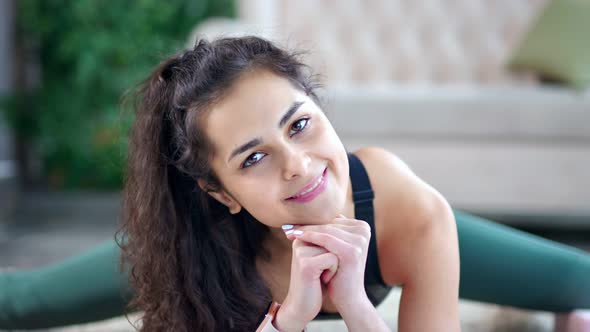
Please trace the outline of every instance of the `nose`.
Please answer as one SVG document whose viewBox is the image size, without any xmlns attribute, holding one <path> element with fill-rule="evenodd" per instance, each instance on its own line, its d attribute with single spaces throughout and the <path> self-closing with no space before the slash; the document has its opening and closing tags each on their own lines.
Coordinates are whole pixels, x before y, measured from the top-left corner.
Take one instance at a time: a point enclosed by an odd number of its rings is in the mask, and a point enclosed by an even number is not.
<svg viewBox="0 0 590 332">
<path fill-rule="evenodd" d="M 306 152 L 299 149 L 293 148 L 286 148 L 283 156 L 284 160 L 283 165 L 283 176 L 285 180 L 291 180 L 301 176 L 307 176 L 311 162 L 311 158 Z"/>
</svg>

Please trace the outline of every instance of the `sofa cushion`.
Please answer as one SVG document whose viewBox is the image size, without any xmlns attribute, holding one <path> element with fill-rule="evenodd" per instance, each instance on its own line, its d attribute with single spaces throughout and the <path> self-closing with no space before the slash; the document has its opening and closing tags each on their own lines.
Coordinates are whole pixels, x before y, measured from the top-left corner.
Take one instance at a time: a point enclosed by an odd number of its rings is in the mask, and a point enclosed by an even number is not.
<svg viewBox="0 0 590 332">
<path fill-rule="evenodd" d="M 529 69 L 538 73 L 541 77 L 565 83 L 578 88 L 590 87 L 590 1 L 580 0 L 554 0 L 546 8 L 528 33 L 510 61 L 510 67 L 514 69 Z"/>
</svg>

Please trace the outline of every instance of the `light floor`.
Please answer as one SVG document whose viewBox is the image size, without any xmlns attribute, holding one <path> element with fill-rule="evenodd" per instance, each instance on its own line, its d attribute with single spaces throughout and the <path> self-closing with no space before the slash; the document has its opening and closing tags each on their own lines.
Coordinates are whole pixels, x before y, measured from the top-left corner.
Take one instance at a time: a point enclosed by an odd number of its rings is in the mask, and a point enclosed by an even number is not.
<svg viewBox="0 0 590 332">
<path fill-rule="evenodd" d="M 545 312 L 532 312 L 462 300 L 460 305 L 462 332 L 551 332 L 553 327 L 553 314 Z M 96 323 L 48 330 L 52 332 L 131 332 L 135 330 L 124 317 L 121 317 Z M 385 301 L 379 306 L 378 310 L 392 331 L 397 331 L 396 325 L 398 304 L 401 293 L 399 289 L 395 289 Z M 344 321 L 319 321 L 309 323 L 308 332 L 328 332 L 347 331 Z M 130 316 L 131 321 L 138 316 Z"/>
</svg>

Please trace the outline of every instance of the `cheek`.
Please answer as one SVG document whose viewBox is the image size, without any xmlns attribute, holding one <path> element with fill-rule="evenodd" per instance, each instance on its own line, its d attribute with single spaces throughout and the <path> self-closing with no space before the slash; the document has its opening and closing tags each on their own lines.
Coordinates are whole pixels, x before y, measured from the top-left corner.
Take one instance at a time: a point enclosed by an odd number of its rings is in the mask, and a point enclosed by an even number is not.
<svg viewBox="0 0 590 332">
<path fill-rule="evenodd" d="M 247 181 L 242 181 L 237 187 L 236 196 L 243 207 L 250 211 L 252 213 L 258 210 L 268 208 L 269 204 L 268 203 L 272 201 L 276 201 L 278 196 L 278 189 L 274 182 L 268 180 L 272 177 L 266 176 L 261 177 L 255 177 Z"/>
<path fill-rule="evenodd" d="M 324 155 L 329 156 L 331 160 L 332 158 L 338 166 L 343 166 L 347 161 L 347 153 L 345 148 L 342 142 L 334 130 L 326 130 L 323 134 L 322 139 L 322 143 L 319 147 Z"/>
<path fill-rule="evenodd" d="M 271 194 L 265 191 L 262 191 L 256 195 L 251 196 L 248 200 L 244 200 L 242 207 L 250 213 L 254 218 L 260 222 L 269 226 L 276 227 L 275 220 L 280 216 L 284 214 L 280 207 L 280 203 L 272 203 L 276 198 Z"/>
<path fill-rule="evenodd" d="M 318 128 L 315 128 L 316 137 L 312 139 L 317 142 L 317 141 L 321 141 L 323 143 L 317 145 L 323 150 L 335 152 L 342 147 L 342 143 L 340 139 L 331 125 L 327 119 L 324 119 L 318 123 Z"/>
</svg>

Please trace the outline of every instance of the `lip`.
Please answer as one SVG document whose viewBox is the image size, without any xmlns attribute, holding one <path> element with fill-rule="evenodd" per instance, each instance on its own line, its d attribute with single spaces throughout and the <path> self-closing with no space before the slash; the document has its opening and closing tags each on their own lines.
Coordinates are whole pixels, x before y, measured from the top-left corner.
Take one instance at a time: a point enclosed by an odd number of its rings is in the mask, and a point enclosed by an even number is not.
<svg viewBox="0 0 590 332">
<path fill-rule="evenodd" d="M 302 196 L 294 197 L 293 196 L 286 199 L 287 201 L 294 202 L 308 202 L 314 199 L 326 189 L 327 185 L 327 166 L 319 177 L 321 177 L 320 183 L 314 190 L 303 195 Z M 318 179 L 317 177 L 307 185 L 298 192 L 303 192 L 308 189 L 312 187 Z M 296 196 L 297 194 L 293 195 Z"/>
</svg>

